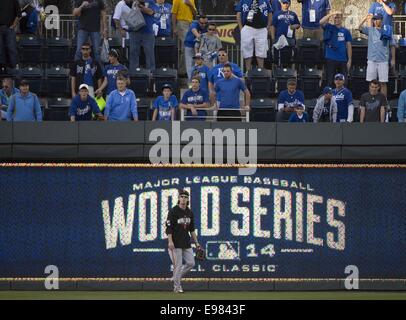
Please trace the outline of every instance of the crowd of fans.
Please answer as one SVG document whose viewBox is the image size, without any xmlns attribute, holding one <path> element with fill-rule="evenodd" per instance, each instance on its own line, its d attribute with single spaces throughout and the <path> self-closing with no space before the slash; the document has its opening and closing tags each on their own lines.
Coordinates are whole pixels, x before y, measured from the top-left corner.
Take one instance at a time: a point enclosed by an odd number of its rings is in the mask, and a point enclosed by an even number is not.
<svg viewBox="0 0 406 320">
<path fill-rule="evenodd" d="M 203 15 L 197 16 L 195 0 L 173 0 L 172 5 L 162 0 L 122 0 L 118 2 L 112 15 L 112 25 L 118 38 L 129 39 L 129 68 L 120 62 L 120 56 L 124 53 L 113 49 L 109 51 L 107 65 L 101 62 L 101 40 L 109 35 L 109 27 L 104 0 L 74 0 L 73 14 L 77 19 L 76 43 L 77 48 L 70 72 L 72 104 L 69 113 L 71 121 L 98 119 L 115 121 L 138 120 L 137 104 L 135 94 L 129 87 L 129 75 L 140 67 L 141 46 L 144 52 L 146 68 L 153 71 L 155 67 L 155 37 L 175 37 L 180 43 L 179 75 L 186 74 L 191 86 L 178 100 L 171 85 L 165 83 L 160 94 L 153 103 L 153 120 L 176 120 L 178 108 L 184 109 L 189 120 L 206 120 L 208 109 L 218 109 L 218 116 L 230 109 L 240 110 L 241 114 L 250 109 L 251 95 L 243 80 L 243 73 L 237 64 L 231 63 L 218 35 L 216 24 Z M 325 55 L 324 74 L 326 85 L 317 101 L 312 118 L 312 122 L 352 122 L 354 118 L 354 104 L 351 91 L 346 87 L 348 74 L 352 64 L 352 34 L 343 25 L 343 13 L 331 10 L 330 0 L 300 0 L 302 7 L 302 22 L 290 8 L 291 0 L 238 0 L 235 7 L 236 16 L 241 38 L 241 50 L 246 70 L 251 70 L 254 64 L 259 68 L 264 68 L 270 45 L 277 50 L 296 46 L 296 31 L 303 27 L 303 36 L 323 42 Z M 368 37 L 368 56 L 366 81 L 370 83 L 368 92 L 362 95 L 360 102 L 360 122 L 384 122 L 388 107 L 387 88 L 389 69 L 395 66 L 395 40 L 393 36 L 393 16 L 396 11 L 395 5 L 389 1 L 379 0 L 372 3 L 368 13 L 358 26 L 358 30 Z M 18 0 L 1 0 L 0 5 L 0 68 L 17 68 L 16 27 L 25 16 L 24 26 L 31 32 L 35 31 L 39 9 L 37 3 L 23 15 Z M 0 117 L 9 121 L 42 121 L 39 98 L 29 91 L 29 82 L 25 80 L 19 82 L 19 89 L 14 87 L 12 79 L 6 78 L 0 91 L 2 112 Z M 292 78 L 287 83 L 287 89 L 280 92 L 277 101 L 276 121 L 305 122 L 311 121 L 306 111 L 304 92 L 297 89 L 297 80 Z M 139 10 L 146 25 L 136 30 L 131 29 L 129 18 L 131 11 Z M 398 120 L 403 123 L 406 118 L 406 89 L 400 95 L 398 109 Z M 105 104 L 99 104 L 102 97 L 106 97 Z M 241 91 L 245 102 L 240 102 Z"/>
</svg>

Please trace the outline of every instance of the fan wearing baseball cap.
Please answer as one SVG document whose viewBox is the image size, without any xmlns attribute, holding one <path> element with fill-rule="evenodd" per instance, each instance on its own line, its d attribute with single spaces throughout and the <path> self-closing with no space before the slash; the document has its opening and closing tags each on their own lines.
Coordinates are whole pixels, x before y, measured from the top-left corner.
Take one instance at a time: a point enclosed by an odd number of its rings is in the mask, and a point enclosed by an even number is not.
<svg viewBox="0 0 406 320">
<path fill-rule="evenodd" d="M 375 79 L 379 81 L 381 86 L 381 92 L 387 97 L 387 85 L 389 74 L 389 64 L 388 62 L 391 56 L 391 65 L 392 69 L 395 65 L 395 48 L 396 44 L 393 36 L 390 40 L 382 38 L 385 26 L 383 24 L 383 16 L 380 12 L 373 15 L 369 14 L 363 19 L 358 28 L 360 32 L 368 36 L 368 54 L 367 73 L 366 80 L 370 82 Z M 390 56 L 390 49 L 392 54 Z M 367 22 L 366 27 L 364 24 Z"/>
<path fill-rule="evenodd" d="M 70 122 L 81 121 L 87 121 L 92 120 L 93 114 L 97 116 L 99 120 L 105 120 L 94 98 L 89 95 L 89 86 L 86 84 L 81 84 L 79 87 L 79 93 L 72 100 L 69 112 Z"/>
<path fill-rule="evenodd" d="M 352 92 L 344 86 L 345 82 L 345 76 L 342 74 L 336 74 L 334 78 L 335 87 L 336 87 L 333 91 L 333 96 L 336 101 L 337 105 L 337 117 L 336 122 L 353 122 L 354 108 L 353 101 Z"/>
<path fill-rule="evenodd" d="M 336 122 L 337 116 L 337 104 L 333 95 L 333 89 L 330 87 L 324 87 L 322 94 L 317 100 L 317 102 L 313 112 L 313 122 L 317 123 L 318 122 Z"/>
<path fill-rule="evenodd" d="M 172 94 L 173 90 L 172 86 L 169 84 L 164 84 L 162 87 L 162 95 L 158 96 L 155 100 L 153 104 L 154 111 L 153 114 L 152 121 L 160 120 L 163 121 L 167 121 L 176 120 L 175 113 L 179 105 L 176 96 Z"/>
</svg>

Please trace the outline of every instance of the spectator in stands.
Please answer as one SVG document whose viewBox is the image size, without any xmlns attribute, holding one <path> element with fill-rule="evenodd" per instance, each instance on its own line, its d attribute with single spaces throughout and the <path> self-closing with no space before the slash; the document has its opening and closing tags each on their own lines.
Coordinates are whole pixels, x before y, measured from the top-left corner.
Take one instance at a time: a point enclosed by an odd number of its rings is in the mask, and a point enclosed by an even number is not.
<svg viewBox="0 0 406 320">
<path fill-rule="evenodd" d="M 26 80 L 22 80 L 20 83 L 20 92 L 15 94 L 11 97 L 9 106 L 7 112 L 7 121 L 42 121 L 42 112 L 39 100 L 37 96 L 29 91 L 29 82 Z"/>
<path fill-rule="evenodd" d="M 154 27 L 155 35 L 161 37 L 172 37 L 172 5 L 168 3 L 165 3 L 165 0 L 156 0 L 155 6 L 153 7 L 154 13 L 154 20 L 155 18 Z"/>
<path fill-rule="evenodd" d="M 383 16 L 379 14 L 372 16 L 370 14 L 364 18 L 358 28 L 360 31 L 368 36 L 368 58 L 367 75 L 366 80 L 370 82 L 375 79 L 379 80 L 381 87 L 381 92 L 387 97 L 387 85 L 389 74 L 389 67 L 390 47 L 392 51 L 391 60 L 391 67 L 395 67 L 395 46 L 396 44 L 393 38 L 390 40 L 382 39 L 382 26 Z M 367 27 L 363 26 L 368 19 Z"/>
<path fill-rule="evenodd" d="M 317 100 L 317 102 L 313 112 L 313 123 L 322 122 L 333 122 L 333 123 L 337 121 L 337 104 L 334 96 L 333 95 L 333 89 L 330 87 L 326 87 L 323 89 L 323 93 Z"/>
<path fill-rule="evenodd" d="M 93 113 L 99 120 L 104 120 L 103 114 L 101 112 L 94 98 L 89 95 L 89 86 L 86 84 L 81 84 L 79 87 L 79 94 L 72 100 L 69 112 L 70 120 L 71 122 L 80 121 L 88 121 L 93 119 Z"/>
<path fill-rule="evenodd" d="M 101 30 L 103 33 L 103 37 L 107 39 L 108 33 L 106 18 L 106 8 L 103 0 L 75 0 L 74 4 L 73 15 L 79 18 L 79 29 L 77 35 L 77 48 L 75 56 L 75 60 L 79 60 L 81 57 L 81 49 L 84 43 L 88 43 L 89 36 L 93 47 L 93 51 L 96 61 L 100 62 Z"/>
<path fill-rule="evenodd" d="M 107 87 L 107 93 L 106 91 L 107 96 L 113 91 L 117 89 L 116 81 L 118 74 L 123 75 L 128 74 L 127 68 L 123 65 L 119 63 L 119 54 L 116 49 L 111 49 L 109 53 L 109 64 L 103 69 L 104 80 L 100 87 L 95 91 L 95 95 L 100 98 L 103 94 L 103 90 Z"/>
<path fill-rule="evenodd" d="M 218 50 L 222 48 L 222 44 L 220 39 L 217 33 L 217 28 L 215 23 L 208 23 L 208 32 L 201 35 L 200 41 L 196 42 L 195 47 L 195 51 L 202 54 L 205 63 L 210 69 L 214 66 L 217 58 Z"/>
<path fill-rule="evenodd" d="M 352 61 L 352 36 L 349 30 L 342 25 L 343 15 L 341 12 L 334 12 L 327 15 L 320 20 L 320 24 L 324 30 L 325 60 L 326 82 L 328 86 L 332 86 L 334 81 L 334 75 L 338 73 L 343 74 L 346 78 L 351 67 Z M 334 16 L 334 24 L 330 24 L 329 19 Z"/>
<path fill-rule="evenodd" d="M 18 54 L 17 51 L 16 34 L 15 30 L 21 13 L 19 4 L 17 0 L 1 0 L 0 3 L 0 71 L 8 65 L 13 69 L 16 67 Z"/>
<path fill-rule="evenodd" d="M 203 15 L 199 17 L 198 21 L 193 21 L 189 28 L 189 29 L 185 37 L 184 44 L 185 65 L 188 78 L 191 78 L 191 71 L 193 67 L 193 57 L 196 53 L 195 46 L 196 42 L 199 42 L 201 35 L 207 32 L 208 20 L 206 16 Z"/>
<path fill-rule="evenodd" d="M 214 99 L 215 95 L 214 86 L 218 80 L 223 79 L 224 77 L 223 69 L 226 64 L 231 65 L 232 69 L 232 75 L 239 78 L 242 78 L 243 76 L 242 72 L 240 68 L 237 64 L 228 61 L 228 54 L 226 50 L 222 48 L 218 52 L 218 57 L 219 63 L 210 70 L 209 79 L 209 92 L 211 100 L 212 105 L 215 101 Z M 217 98 L 219 98 L 219 96 L 217 93 Z"/>
<path fill-rule="evenodd" d="M 337 122 L 353 122 L 354 108 L 353 99 L 351 91 L 344 86 L 345 82 L 345 76 L 342 74 L 336 74 L 334 78 L 335 86 L 336 87 L 333 91 L 333 97 L 335 98 L 337 105 Z"/>
<path fill-rule="evenodd" d="M 160 120 L 161 121 L 167 121 L 176 120 L 175 114 L 178 107 L 178 101 L 175 95 L 172 94 L 173 92 L 172 86 L 169 84 L 164 84 L 162 87 L 162 95 L 156 98 L 153 104 L 154 111 L 152 121 Z"/>
<path fill-rule="evenodd" d="M 398 103 L 397 114 L 398 122 L 406 122 L 406 89 L 402 91 L 399 97 Z M 405 9 L 406 11 L 406 8 Z"/>
<path fill-rule="evenodd" d="M 147 0 L 143 1 L 139 1 L 138 5 L 144 17 L 146 25 L 142 28 L 136 31 L 130 31 L 130 65 L 129 67 L 131 72 L 134 72 L 136 68 L 139 68 L 139 59 L 141 51 L 141 47 L 142 45 L 145 54 L 146 64 L 146 69 L 153 71 L 155 68 L 155 35 L 153 30 L 154 18 L 154 12 L 152 8 L 155 4 L 152 0 Z"/>
<path fill-rule="evenodd" d="M 2 81 L 2 89 L 0 89 L 0 120 L 2 119 L 6 119 L 7 109 L 9 105 L 11 97 L 15 94 L 20 92 L 20 90 L 16 88 L 15 89 L 14 82 L 11 78 L 4 78 Z"/>
<path fill-rule="evenodd" d="M 106 120 L 111 121 L 130 121 L 132 117 L 133 121 L 138 121 L 138 115 L 136 98 L 135 94 L 132 90 L 127 88 L 127 79 L 120 75 L 117 79 L 117 89 L 112 92 L 111 93 L 108 98 L 104 114 Z"/>
<path fill-rule="evenodd" d="M 393 26 L 393 15 L 394 15 L 396 11 L 396 4 L 387 0 L 378 0 L 374 2 L 373 2 L 370 7 L 368 13 L 372 15 L 382 14 L 383 18 L 383 25 L 386 25 Z"/>
<path fill-rule="evenodd" d="M 295 123 L 304 123 L 309 122 L 309 118 L 307 112 L 304 111 L 305 108 L 303 104 L 297 104 L 294 108 L 295 113 L 294 111 L 290 116 L 288 122 Z"/>
<path fill-rule="evenodd" d="M 280 0 L 271 0 L 272 12 L 274 14 L 281 10 L 281 4 Z"/>
<path fill-rule="evenodd" d="M 35 35 L 37 32 L 38 24 L 38 20 L 39 16 L 38 12 L 33 4 L 29 3 L 25 8 L 23 8 L 21 15 L 22 17 L 19 24 L 20 26 L 20 32 L 24 34 L 31 34 Z"/>
<path fill-rule="evenodd" d="M 369 92 L 365 93 L 361 96 L 360 103 L 360 123 L 367 122 L 385 122 L 386 109 L 388 108 L 388 103 L 386 98 L 383 94 L 379 92 L 380 86 L 379 82 L 376 80 L 372 80 L 369 85 Z"/>
<path fill-rule="evenodd" d="M 218 116 L 222 115 L 221 109 L 242 109 L 248 111 L 250 108 L 250 104 L 251 96 L 249 91 L 246 87 L 244 83 L 240 78 L 233 76 L 232 66 L 229 64 L 225 64 L 223 68 L 224 78 L 216 82 L 215 87 L 215 92 L 220 98 L 216 100 L 219 101 L 218 106 L 219 111 Z M 241 108 L 240 101 L 240 91 L 244 92 L 244 106 L 245 107 Z"/>
<path fill-rule="evenodd" d="M 294 46 L 296 44 L 295 35 L 295 30 L 300 29 L 300 22 L 296 13 L 290 10 L 290 0 L 282 0 L 282 8 L 280 11 L 273 15 L 272 22 L 271 32 L 273 41 L 277 41 L 281 35 L 285 36 L 290 46 Z"/>
<path fill-rule="evenodd" d="M 121 38 L 129 39 L 129 28 L 124 17 L 129 14 L 133 3 L 133 0 L 122 0 L 117 3 L 113 15 L 114 24 L 119 36 Z"/>
<path fill-rule="evenodd" d="M 173 35 L 179 39 L 180 46 L 179 67 L 179 74 L 186 74 L 187 70 L 185 62 L 185 52 L 184 43 L 191 24 L 193 20 L 193 16 L 197 13 L 195 2 L 195 0 L 173 0 L 172 15 L 172 21 Z"/>
<path fill-rule="evenodd" d="M 320 21 L 327 15 L 328 15 L 331 9 L 331 5 L 330 0 L 298 0 L 302 5 L 302 17 L 303 37 L 308 38 L 322 40 L 323 36 L 323 32 L 320 27 L 321 23 Z"/>
<path fill-rule="evenodd" d="M 237 13 L 236 17 L 241 33 L 241 52 L 245 61 L 246 69 L 250 71 L 252 64 L 252 59 L 255 53 L 258 67 L 263 68 L 264 66 L 264 61 L 267 56 L 268 46 L 268 32 L 270 32 L 272 21 L 272 12 L 273 10 L 269 0 L 240 0 L 240 1 L 236 8 Z"/>
<path fill-rule="evenodd" d="M 89 43 L 84 43 L 81 48 L 82 55 L 81 59 L 76 61 L 72 64 L 70 72 L 71 80 L 71 94 L 73 99 L 77 94 L 79 84 L 86 83 L 89 87 L 89 93 L 91 97 L 94 97 L 95 87 L 99 88 L 102 84 L 103 76 L 102 69 L 98 61 L 94 61 L 91 56 L 91 47 Z"/>
<path fill-rule="evenodd" d="M 304 102 L 305 98 L 303 93 L 301 90 L 297 90 L 297 80 L 293 78 L 288 80 L 287 85 L 287 89 L 280 92 L 278 99 L 278 111 L 276 117 L 276 122 L 283 122 L 289 120 L 291 114 L 295 111 L 295 107 L 299 105 L 305 105 Z"/>
<path fill-rule="evenodd" d="M 195 64 L 192 70 L 192 78 L 197 76 L 200 77 L 200 88 L 208 93 L 209 91 L 208 85 L 210 70 L 208 66 L 203 63 L 203 58 L 201 53 L 197 53 L 193 58 L 195 62 Z"/>
<path fill-rule="evenodd" d="M 191 89 L 187 90 L 184 94 L 181 100 L 180 107 L 182 109 L 187 110 L 186 114 L 187 120 L 199 120 L 204 121 L 207 114 L 206 111 L 201 109 L 205 109 L 209 108 L 209 98 L 208 93 L 200 88 L 200 77 L 193 77 L 191 83 Z"/>
</svg>

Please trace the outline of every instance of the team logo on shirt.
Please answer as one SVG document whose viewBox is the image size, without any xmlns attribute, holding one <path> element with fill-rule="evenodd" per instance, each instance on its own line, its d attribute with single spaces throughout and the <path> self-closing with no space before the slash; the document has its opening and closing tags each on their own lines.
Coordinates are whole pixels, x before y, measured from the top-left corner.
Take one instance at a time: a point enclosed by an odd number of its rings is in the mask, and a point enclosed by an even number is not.
<svg viewBox="0 0 406 320">
<path fill-rule="evenodd" d="M 343 32 L 338 32 L 338 41 L 345 41 L 345 37 Z"/>
<path fill-rule="evenodd" d="M 258 8 L 261 13 L 265 16 L 268 16 L 268 8 L 266 2 L 264 2 L 260 5 L 258 5 Z M 247 4 L 243 4 L 242 7 L 242 11 L 245 12 L 249 12 L 250 10 L 250 6 Z"/>
<path fill-rule="evenodd" d="M 191 219 L 188 217 L 184 217 L 179 219 L 178 218 L 177 223 L 183 225 L 184 229 L 188 229 L 187 228 L 190 224 L 191 223 Z"/>
</svg>

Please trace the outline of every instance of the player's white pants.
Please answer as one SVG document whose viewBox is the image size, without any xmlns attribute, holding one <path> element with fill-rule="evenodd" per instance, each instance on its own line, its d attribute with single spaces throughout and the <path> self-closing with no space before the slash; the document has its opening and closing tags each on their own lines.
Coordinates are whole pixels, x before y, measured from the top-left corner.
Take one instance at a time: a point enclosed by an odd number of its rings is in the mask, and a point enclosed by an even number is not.
<svg viewBox="0 0 406 320">
<path fill-rule="evenodd" d="M 187 249 L 182 249 L 176 248 L 168 252 L 174 267 L 173 271 L 174 287 L 175 289 L 181 287 L 181 280 L 183 276 L 192 269 L 195 265 L 195 261 L 193 251 L 191 248 Z M 186 262 L 183 266 L 183 259 Z"/>
</svg>

